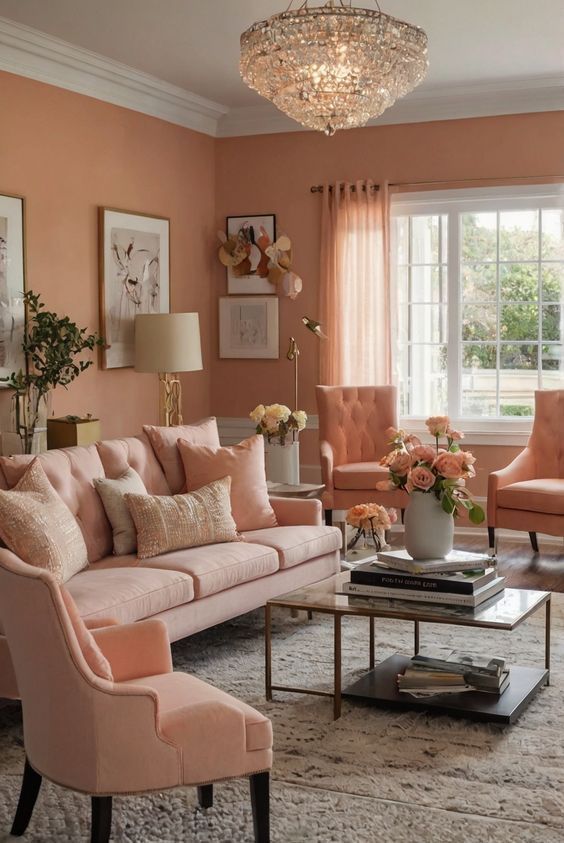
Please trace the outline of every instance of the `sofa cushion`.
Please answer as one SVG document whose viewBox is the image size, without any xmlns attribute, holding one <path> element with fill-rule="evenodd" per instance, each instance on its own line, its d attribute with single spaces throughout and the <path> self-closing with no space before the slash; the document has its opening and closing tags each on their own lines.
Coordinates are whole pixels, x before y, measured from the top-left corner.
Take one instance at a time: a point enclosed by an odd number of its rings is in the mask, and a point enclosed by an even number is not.
<svg viewBox="0 0 564 843">
<path fill-rule="evenodd" d="M 326 554 L 339 550 L 342 544 L 342 533 L 337 527 L 315 526 L 288 526 L 245 532 L 244 537 L 246 542 L 256 543 L 273 548 L 278 554 L 280 562 L 280 569 L 285 569 Z"/>
<path fill-rule="evenodd" d="M 37 456 L 51 484 L 75 517 L 84 537 L 88 553 L 88 562 L 94 562 L 112 552 L 113 544 L 112 531 L 101 501 L 93 485 L 93 478 L 104 477 L 104 470 L 95 445 L 85 447 L 79 446 L 66 449 L 51 450 Z M 16 485 L 33 457 L 29 455 L 19 455 L 8 458 L 4 457 L 0 458 L 0 464 L 10 488 Z"/>
<path fill-rule="evenodd" d="M 139 474 L 129 466 L 122 475 L 114 479 L 106 478 L 98 478 L 93 481 L 96 489 L 102 500 L 106 514 L 112 527 L 113 535 L 113 552 L 117 555 L 123 555 L 135 552 L 137 548 L 137 535 L 135 526 L 124 497 L 127 492 L 147 495 L 147 490 Z"/>
<path fill-rule="evenodd" d="M 107 478 L 115 479 L 123 475 L 129 467 L 133 468 L 140 476 L 148 492 L 157 495 L 170 495 L 170 489 L 162 468 L 154 452 L 148 437 L 144 432 L 140 436 L 121 439 L 108 440 L 97 443 L 97 449 Z"/>
<path fill-rule="evenodd" d="M 140 561 L 140 566 L 180 571 L 190 576 L 194 583 L 195 598 L 199 599 L 243 583 L 263 577 L 276 572 L 280 568 L 276 552 L 272 549 L 264 546 L 242 542 L 218 544 L 181 550 L 146 559 Z"/>
<path fill-rule="evenodd" d="M 377 481 L 389 478 L 389 470 L 375 462 L 345 463 L 335 467 L 333 471 L 333 484 L 336 489 L 347 490 L 375 490 Z"/>
<path fill-rule="evenodd" d="M 186 491 L 186 485 L 183 465 L 177 446 L 177 441 L 181 438 L 192 444 L 202 445 L 216 448 L 221 446 L 215 417 L 210 417 L 190 425 L 174 426 L 168 427 L 144 425 L 143 430 L 148 437 L 158 460 L 164 472 L 171 492 L 175 494 Z"/>
<path fill-rule="evenodd" d="M 537 512 L 556 515 L 564 515 L 564 479 L 553 478 L 555 479 L 538 479 L 520 482 L 509 485 L 497 491 L 497 507 Z"/>
<path fill-rule="evenodd" d="M 92 672 L 100 677 L 109 681 L 113 681 L 113 677 L 111 667 L 108 661 L 98 646 L 91 632 L 87 628 L 71 595 L 65 587 L 61 587 L 60 593 L 76 636 L 78 643 L 86 661 Z"/>
<path fill-rule="evenodd" d="M 148 567 L 102 568 L 94 564 L 88 569 L 74 576 L 66 585 L 77 606 L 82 617 L 86 619 L 111 616 L 123 624 L 150 617 L 171 608 L 190 602 L 194 596 L 194 588 L 192 580 L 187 574 L 177 570 L 157 569 Z"/>
<path fill-rule="evenodd" d="M 263 436 L 255 435 L 236 445 L 216 448 L 189 444 L 186 440 L 179 439 L 178 446 L 184 465 L 187 490 L 191 491 L 225 476 L 231 476 L 231 509 L 239 532 L 277 526 L 276 518 L 269 500 L 265 469 L 265 458 Z"/>
</svg>

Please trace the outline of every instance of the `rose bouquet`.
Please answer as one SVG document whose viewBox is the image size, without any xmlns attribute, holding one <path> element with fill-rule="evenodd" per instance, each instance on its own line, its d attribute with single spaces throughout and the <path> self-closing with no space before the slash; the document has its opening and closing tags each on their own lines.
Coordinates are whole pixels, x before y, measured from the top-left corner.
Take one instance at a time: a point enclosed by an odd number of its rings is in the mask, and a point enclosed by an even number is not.
<svg viewBox="0 0 564 843">
<path fill-rule="evenodd" d="M 287 437 L 291 436 L 291 441 L 296 441 L 299 432 L 305 428 L 307 423 L 307 414 L 302 410 L 290 410 L 286 405 L 274 404 L 265 406 L 260 403 L 250 414 L 250 418 L 256 423 L 256 432 L 267 437 L 269 444 L 273 439 L 279 441 L 281 445 L 286 444 Z"/>
<path fill-rule="evenodd" d="M 444 511 L 455 517 L 459 514 L 459 507 L 466 509 L 472 522 L 479 525 L 484 519 L 484 513 L 481 507 L 475 503 L 465 486 L 465 481 L 475 476 L 475 458 L 471 452 L 462 450 L 457 443 L 465 437 L 462 432 L 452 429 L 448 416 L 438 416 L 427 419 L 426 424 L 429 432 L 435 439 L 435 445 L 424 445 L 418 437 L 390 427 L 387 432 L 392 450 L 379 462 L 390 470 L 389 480 L 380 481 L 376 484 L 376 488 L 383 491 L 399 488 L 411 493 L 417 492 L 432 493 L 440 502 Z M 442 438 L 446 440 L 445 447 L 441 447 Z"/>
<path fill-rule="evenodd" d="M 393 509 L 389 510 L 382 506 L 374 503 L 357 504 L 347 511 L 346 518 L 346 524 L 356 528 L 356 533 L 347 545 L 348 550 L 353 549 L 362 537 L 366 543 L 372 540 L 376 550 L 381 550 L 385 545 L 385 531 L 390 529 L 391 525 L 397 521 L 397 512 Z"/>
</svg>

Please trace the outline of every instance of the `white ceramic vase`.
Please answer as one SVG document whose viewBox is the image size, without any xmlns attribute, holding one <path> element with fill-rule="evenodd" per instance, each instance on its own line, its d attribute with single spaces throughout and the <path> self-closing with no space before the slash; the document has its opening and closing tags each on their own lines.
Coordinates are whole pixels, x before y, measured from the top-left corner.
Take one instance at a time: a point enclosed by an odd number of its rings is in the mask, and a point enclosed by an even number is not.
<svg viewBox="0 0 564 843">
<path fill-rule="evenodd" d="M 267 480 L 276 483 L 280 483 L 292 485 L 299 485 L 300 479 L 299 442 L 288 442 L 282 445 L 278 442 L 273 441 L 269 443 L 265 439 L 265 452 L 266 474 Z"/>
<path fill-rule="evenodd" d="M 406 550 L 412 558 L 420 560 L 445 557 L 453 548 L 454 526 L 453 516 L 445 512 L 434 493 L 414 491 L 410 496 L 410 501 L 405 513 L 404 533 Z"/>
</svg>

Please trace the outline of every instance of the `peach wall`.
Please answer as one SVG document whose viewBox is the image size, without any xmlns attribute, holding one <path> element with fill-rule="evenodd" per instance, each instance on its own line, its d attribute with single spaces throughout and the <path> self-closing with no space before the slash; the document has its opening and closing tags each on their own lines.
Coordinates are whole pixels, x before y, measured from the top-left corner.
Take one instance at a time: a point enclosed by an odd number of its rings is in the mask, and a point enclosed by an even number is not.
<svg viewBox="0 0 564 843">
<path fill-rule="evenodd" d="M 205 372 L 184 375 L 186 418 L 200 417 L 209 411 L 211 331 L 210 244 L 213 234 L 214 200 L 214 139 L 142 114 L 10 74 L 0 73 L 0 101 L 2 105 L 2 128 L 0 132 L 0 192 L 22 195 L 26 198 L 27 287 L 41 293 L 47 306 L 94 330 L 98 328 L 98 275 L 97 206 L 108 206 L 170 217 L 171 222 L 171 307 L 175 311 L 192 310 L 200 312 Z M 158 411 L 157 375 L 138 375 L 131 369 L 101 371 L 97 363 L 66 390 L 56 389 L 53 404 L 55 414 L 90 412 L 101 418 L 104 437 L 137 433 L 144 422 L 156 422 Z M 7 396 L 0 395 L 5 410 Z"/>
<path fill-rule="evenodd" d="M 288 233 L 293 240 L 295 269 L 304 279 L 304 291 L 295 303 L 282 299 L 280 313 L 281 359 L 272 361 L 213 360 L 211 397 L 212 411 L 220 416 L 243 416 L 259 402 L 292 402 L 293 365 L 284 358 L 289 335 L 295 335 L 301 348 L 300 406 L 307 411 L 315 412 L 314 388 L 318 374 L 318 340 L 301 325 L 300 318 L 304 313 L 315 318 L 318 310 L 320 220 L 321 196 L 309 193 L 311 185 L 330 181 L 363 178 L 392 182 L 492 180 L 564 174 L 564 112 L 555 112 L 378 127 L 340 132 L 332 138 L 309 132 L 221 139 L 217 143 L 216 168 L 216 198 L 217 226 L 222 226 L 224 216 L 276 212 L 278 230 Z M 476 487 L 477 494 L 485 494 L 486 472 L 508 462 L 514 448 L 481 449 L 482 467 Z M 305 431 L 301 451 L 302 464 L 317 462 L 317 434 Z M 215 280 L 218 295 L 226 295 L 225 271 L 216 265 Z M 217 349 L 217 325 L 214 321 L 214 342 Z"/>
</svg>

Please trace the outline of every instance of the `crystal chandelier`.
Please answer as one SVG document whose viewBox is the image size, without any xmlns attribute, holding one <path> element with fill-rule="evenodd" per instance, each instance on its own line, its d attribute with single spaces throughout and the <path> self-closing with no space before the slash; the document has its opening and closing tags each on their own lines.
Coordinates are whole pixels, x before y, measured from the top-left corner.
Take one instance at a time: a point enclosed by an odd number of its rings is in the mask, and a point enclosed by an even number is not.
<svg viewBox="0 0 564 843">
<path fill-rule="evenodd" d="M 378 9 L 354 8 L 351 0 L 329 0 L 320 6 L 310 7 L 308 0 L 292 11 L 293 0 L 286 11 L 254 24 L 241 35 L 240 73 L 246 84 L 304 126 L 332 136 L 336 130 L 366 125 L 369 119 L 379 116 L 398 99 L 414 89 L 424 78 L 427 68 L 427 37 L 423 29 L 382 13 L 377 3 Z"/>
</svg>

